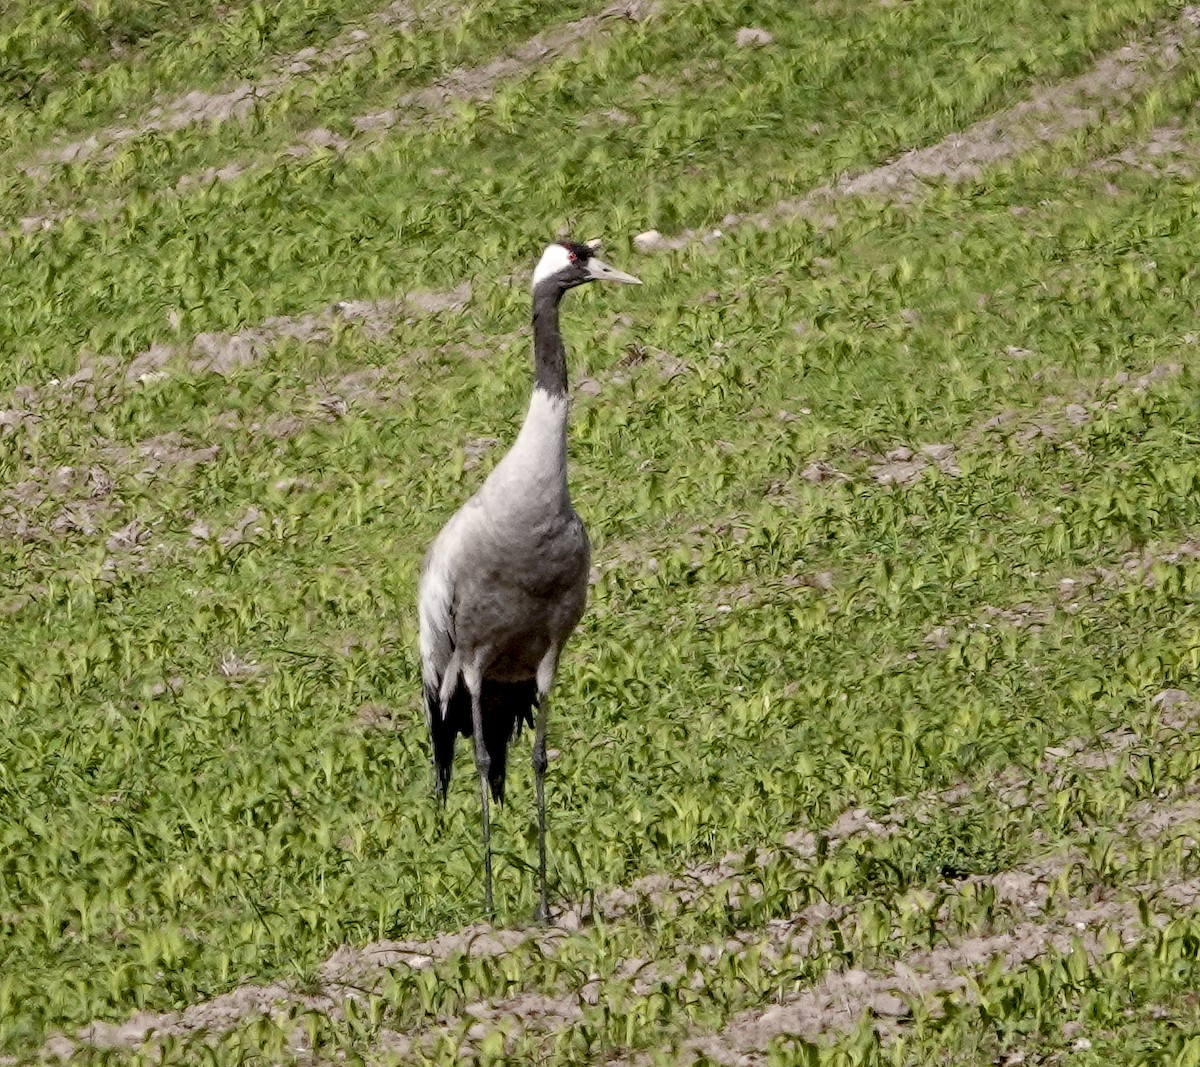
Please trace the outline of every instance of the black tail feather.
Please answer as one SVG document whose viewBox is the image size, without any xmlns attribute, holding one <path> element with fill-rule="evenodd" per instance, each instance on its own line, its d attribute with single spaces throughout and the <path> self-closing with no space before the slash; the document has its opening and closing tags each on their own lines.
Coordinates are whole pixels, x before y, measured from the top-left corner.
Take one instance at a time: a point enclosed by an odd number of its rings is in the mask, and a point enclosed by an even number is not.
<svg viewBox="0 0 1200 1067">
<path fill-rule="evenodd" d="M 425 685 L 426 714 L 430 732 L 436 789 L 441 800 L 445 802 L 451 776 L 457 729 L 451 716 L 442 717 L 439 697 L 436 689 Z"/>
<path fill-rule="evenodd" d="M 508 748 L 510 741 L 519 736 L 523 726 L 534 727 L 533 710 L 537 702 L 536 681 L 500 682 L 484 679 L 481 697 L 484 748 L 490 758 L 489 783 L 492 795 L 497 803 L 503 803 Z M 457 735 L 472 738 L 473 732 L 470 694 L 460 679 L 451 697 L 446 713 L 443 718 L 437 692 L 426 686 L 425 694 L 437 788 L 442 800 L 447 796 Z"/>
</svg>

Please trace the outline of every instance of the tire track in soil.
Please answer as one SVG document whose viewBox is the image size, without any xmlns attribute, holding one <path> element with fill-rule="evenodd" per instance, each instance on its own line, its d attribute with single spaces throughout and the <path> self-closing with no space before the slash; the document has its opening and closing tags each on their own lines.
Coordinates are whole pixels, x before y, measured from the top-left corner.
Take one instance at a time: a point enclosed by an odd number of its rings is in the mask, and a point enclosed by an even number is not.
<svg viewBox="0 0 1200 1067">
<path fill-rule="evenodd" d="M 832 972 L 813 987 L 768 1009 L 740 1013 L 718 1035 L 694 1038 L 685 1045 L 678 1063 L 711 1062 L 736 1067 L 768 1063 L 764 1047 L 774 1039 L 793 1037 L 816 1041 L 838 1033 L 851 1033 L 865 1016 L 874 1016 L 873 1027 L 884 1037 L 901 1035 L 911 1000 L 921 1001 L 939 994 L 958 993 L 973 1001 L 972 978 L 998 959 L 1011 971 L 1031 963 L 1049 953 L 1065 954 L 1078 944 L 1093 963 L 1109 953 L 1115 939 L 1128 950 L 1150 935 L 1136 902 L 1110 900 L 1099 904 L 1071 906 L 1061 918 L 1048 922 L 1028 921 L 1005 933 L 972 937 L 933 950 L 910 954 L 891 972 L 873 972 L 855 969 Z M 1143 888 L 1187 909 L 1200 901 L 1200 879 L 1192 879 Z M 1024 902 L 1031 910 L 1048 905 L 1052 894 L 1037 892 Z M 1159 906 L 1151 915 L 1153 923 L 1165 922 L 1172 912 Z M 625 1062 L 649 1065 L 648 1057 Z"/>
<path fill-rule="evenodd" d="M 973 175 L 985 164 L 1009 158 L 1018 151 L 1050 138 L 1042 136 L 1026 140 L 1018 147 L 997 147 L 990 153 L 976 140 L 981 133 L 1003 131 L 1002 118 L 1012 119 L 1037 111 L 1053 110 L 1054 94 L 1048 90 L 1031 101 L 969 128 L 964 134 L 945 140 L 933 149 L 916 150 L 896 162 L 866 173 L 836 187 L 825 187 L 797 201 L 785 201 L 766 212 L 738 218 L 732 225 L 753 224 L 762 226 L 804 213 L 833 190 L 833 195 L 865 195 L 880 193 L 902 196 L 914 191 L 925 178 L 953 179 Z M 88 1028 L 86 1043 L 100 1043 L 111 1036 L 117 1045 L 127 1045 L 132 1038 L 138 1043 L 149 1032 L 179 1025 L 185 1033 L 200 1029 L 213 1030 L 212 1017 L 229 1020 L 226 1030 L 252 1013 L 267 1010 L 281 998 L 296 1003 L 304 1002 L 286 982 L 268 986 L 250 987 L 210 1002 L 208 1014 L 203 1005 L 154 1017 L 148 1024 L 143 1016 L 112 1030 L 104 1030 L 112 1024 L 94 1024 L 100 1029 Z M 431 966 L 441 953 L 461 951 L 464 946 L 474 953 L 499 945 L 501 951 L 507 951 L 505 938 L 485 928 L 470 930 L 427 942 L 393 943 L 391 947 L 378 949 L 371 964 L 389 960 L 389 952 L 408 959 L 417 968 Z M 747 1017 L 723 1033 L 718 1051 L 736 1044 L 746 1033 L 753 1033 L 758 1041 L 763 1031 L 787 1033 L 787 1021 L 798 1012 L 795 1005 L 783 1005 L 775 1015 Z M 805 995 L 832 997 L 837 982 L 843 983 L 837 990 L 842 1004 L 853 1003 L 856 989 L 876 990 L 879 980 L 887 984 L 887 980 L 855 977 L 831 977 L 824 994 L 813 992 Z M 1090 74 L 1094 80 L 1105 67 L 1113 74 L 1130 65 L 1141 53 L 1138 46 L 1130 45 L 1115 54 L 1119 62 L 1113 67 L 1114 56 L 1107 57 Z M 972 939 L 968 944 L 974 947 L 975 954 L 990 949 L 991 954 L 1023 951 L 1017 943 L 1002 940 Z M 674 247 L 681 247 L 696 240 L 704 241 L 715 236 L 687 232 L 669 240 Z M 1029 937 L 1041 937 L 1046 944 L 1067 933 L 1057 928 L 1039 935 L 1033 928 L 1038 924 L 1029 924 Z M 1190 38 L 1198 20 L 1195 8 L 1187 8 L 1181 20 Z M 1088 112 L 1086 119 L 1071 111 L 1065 130 L 1075 129 L 1091 121 L 1095 114 Z M 1155 45 L 1166 50 L 1179 46 L 1164 38 L 1165 30 L 1155 36 Z M 695 880 L 703 884 L 716 873 L 710 868 L 696 870 Z M 649 886 L 663 890 L 662 876 L 653 876 Z M 276 320 L 279 336 L 286 336 L 286 320 Z M 1087 87 L 1086 75 L 1072 81 L 1076 88 Z M 928 964 L 935 968 L 944 956 L 930 955 Z M 939 146 L 950 163 L 936 163 Z M 358 950 L 363 958 L 371 958 L 371 950 Z M 326 999 L 316 998 L 313 1006 L 322 1007 Z M 49 1052 L 53 1041 L 70 1041 L 59 1037 L 46 1045 Z M 187 1022 L 189 1012 L 193 1012 L 190 1028 Z M 1125 91 L 1132 87 L 1131 82 L 1124 82 Z M 1101 99 L 1112 94 L 1098 93 Z M 517 933 L 518 941 L 527 936 Z M 904 980 L 903 974 L 896 981 Z"/>
<path fill-rule="evenodd" d="M 1159 178 L 1179 178 L 1190 180 L 1195 178 L 1200 160 L 1200 131 L 1193 126 L 1185 129 L 1177 122 L 1158 126 L 1144 139 L 1104 158 L 1095 161 L 1086 168 L 1081 169 L 1113 174 L 1130 169 L 1140 170 Z"/>
<path fill-rule="evenodd" d="M 95 158 L 110 159 L 123 143 L 149 133 L 174 132 L 202 123 L 213 126 L 245 118 L 257 104 L 274 96 L 306 74 L 330 69 L 371 48 L 372 33 L 359 25 L 346 27 L 323 49 L 310 46 L 280 58 L 274 65 L 275 72 L 253 83 L 244 83 L 216 92 L 191 91 L 151 106 L 140 121 L 107 127 L 79 140 L 53 146 L 37 154 L 32 161 L 17 165 L 17 169 L 38 181 L 50 178 L 50 165 L 63 165 Z M 417 12 L 402 0 L 367 15 L 362 21 L 391 33 L 406 33 L 433 14 L 439 22 L 449 22 L 466 10 L 466 4 L 449 4 L 433 12 Z M 33 219 L 29 228 L 37 228 Z"/>
<path fill-rule="evenodd" d="M 1200 539 L 1189 538 L 1181 541 L 1147 547 L 1140 551 L 1127 553 L 1111 567 L 1098 564 L 1074 575 L 1065 575 L 1058 579 L 1058 597 L 1037 602 L 1025 600 L 1004 608 L 985 604 L 972 618 L 954 617 L 933 628 L 921 638 L 922 650 L 908 652 L 908 659 L 918 659 L 922 653 L 946 652 L 955 638 L 966 632 L 986 631 L 1005 626 L 1036 633 L 1060 611 L 1071 614 L 1079 610 L 1081 599 L 1101 600 L 1098 592 L 1137 581 L 1153 589 L 1153 569 L 1156 564 L 1177 565 L 1180 561 L 1200 559 Z"/>
<path fill-rule="evenodd" d="M 1091 107 L 1119 103 L 1118 86 L 1126 95 L 1132 86 L 1145 84 L 1146 72 L 1138 67 L 1153 61 L 1165 64 L 1185 46 L 1200 40 L 1200 6 L 1188 6 L 1181 15 L 1144 41 L 1135 41 L 1101 57 L 1086 73 L 1037 93 L 1033 98 L 951 135 L 932 146 L 907 153 L 897 161 L 870 169 L 835 186 L 820 186 L 798 199 L 788 199 L 756 214 L 726 217 L 725 225 L 757 225 L 762 229 L 802 214 L 831 197 L 886 193 L 902 200 L 917 189 L 924 178 L 954 179 L 964 177 L 963 167 L 972 166 L 971 177 L 979 174 L 987 163 L 1001 161 L 1091 121 L 1096 113 L 1088 109 L 1084 120 L 1067 102 L 1083 93 L 1099 91 Z M 203 361 L 205 349 L 223 344 L 235 349 L 259 348 L 285 336 L 312 336 L 314 322 L 329 318 L 329 311 L 297 316 L 276 316 L 232 334 L 199 334 L 192 344 Z M 717 239 L 722 232 L 685 230 L 671 238 L 652 231 L 655 240 L 641 240 L 642 251 L 672 250 Z M 348 299 L 331 305 L 364 318 L 386 332 L 394 304 L 388 300 L 371 302 Z M 133 377 L 153 372 L 180 352 L 179 345 L 157 344 L 134 357 L 129 367 Z M 634 9 L 628 1 L 614 4 L 592 18 L 590 26 L 619 15 L 641 20 L 650 17 L 656 9 L 649 5 Z M 21 386 L 12 391 L 6 409 L 0 409 L 0 431 L 20 417 L 20 406 L 36 387 Z M 555 40 L 533 38 L 517 51 L 541 57 L 554 48 Z M 448 107 L 464 99 L 443 86 L 420 90 Z M 1032 115 L 1040 118 L 1035 137 L 1016 135 L 1016 120 Z M 456 74 L 457 82 L 468 85 L 487 67 Z M 561 28 L 568 41 L 580 36 L 579 22 Z M 822 480 L 823 472 L 816 465 L 811 480 Z M 95 374 L 82 362 L 79 374 Z M 470 287 L 466 279 L 451 294 Z M 66 384 L 82 380 L 77 373 Z"/>
<path fill-rule="evenodd" d="M 596 14 L 583 17 L 536 35 L 502 56 L 476 67 L 452 69 L 431 84 L 402 94 L 392 107 L 352 118 L 356 140 L 344 138 L 323 127 L 315 127 L 302 134 L 292 145 L 279 151 L 281 155 L 302 159 L 321 149 L 341 154 L 368 138 L 375 138 L 397 128 L 415 129 L 430 120 L 451 114 L 458 104 L 484 102 L 492 97 L 501 83 L 530 73 L 555 60 L 573 57 L 590 41 L 598 40 L 622 21 L 645 22 L 659 11 L 659 0 L 617 0 Z M 182 175 L 170 188 L 157 195 L 177 194 L 197 186 L 234 180 L 265 166 L 258 162 L 244 163 L 233 160 L 225 164 L 209 166 L 199 173 Z M 21 218 L 18 231 L 28 233 L 50 228 L 67 217 L 82 217 L 91 221 L 119 210 L 125 199 L 119 198 L 82 214 L 50 211 Z M 257 99 L 252 85 L 244 98 L 237 89 L 227 94 L 222 106 L 230 111 L 230 117 L 252 109 Z M 281 79 L 270 92 L 278 92 L 287 81 Z M 46 171 L 30 175 L 45 178 Z"/>
<path fill-rule="evenodd" d="M 323 343 L 341 324 L 355 324 L 371 337 L 386 336 L 398 323 L 462 311 L 473 297 L 470 283 L 447 292 L 412 291 L 403 296 L 379 301 L 342 301 L 314 314 L 268 319 L 262 325 L 228 333 L 203 333 L 188 344 L 157 344 L 123 365 L 114 360 L 85 359 L 80 370 L 69 379 L 15 389 L 7 407 L 0 410 L 0 438 L 22 432 L 36 436 L 41 422 L 88 416 L 116 401 L 144 381 L 165 376 L 167 367 L 180 362 L 190 373 L 228 374 L 255 362 L 270 345 L 288 337 L 307 343 Z M 25 540 L 56 539 L 75 534 L 107 537 L 113 571 L 119 564 L 147 570 L 153 553 L 152 529 L 136 516 L 126 527 L 105 533 L 101 529 L 122 511 L 117 479 L 128 476 L 144 481 L 174 468 L 212 463 L 223 453 L 218 441 L 195 442 L 171 431 L 130 445 L 95 437 L 90 439 L 88 455 L 72 465 L 49 469 L 35 465 L 0 493 L 0 536 Z M 311 425 L 346 415 L 352 402 L 369 397 L 383 402 L 403 387 L 380 385 L 372 368 L 346 373 L 331 390 L 323 387 L 309 396 L 310 409 L 307 415 L 268 420 L 258 429 L 282 441 Z M 32 522 L 27 514 L 49 498 L 60 504 L 57 514 L 46 523 Z M 0 603 L 0 614 L 22 609 L 30 598 L 24 595 Z M 215 433 L 228 424 L 217 418 L 212 427 Z"/>
<path fill-rule="evenodd" d="M 503 56 L 476 67 L 454 69 L 432 84 L 403 94 L 392 107 L 382 111 L 357 116 L 351 120 L 357 135 L 379 135 L 398 128 L 414 129 L 429 120 L 449 115 L 457 105 L 468 103 L 481 103 L 491 98 L 502 81 L 526 75 L 557 59 L 574 57 L 583 45 L 602 36 L 605 30 L 619 20 L 643 22 L 657 12 L 657 0 L 617 0 L 597 14 L 583 17 L 532 37 Z M 343 154 L 355 143 L 332 134 L 322 126 L 308 131 L 281 153 L 301 159 L 322 148 Z M 254 164 L 242 164 L 234 161 L 222 166 L 211 166 L 198 174 L 182 176 L 173 189 L 180 191 L 192 186 L 236 179 L 257 168 Z"/>
<path fill-rule="evenodd" d="M 1087 125 L 1099 116 L 1103 108 L 1121 103 L 1132 92 L 1150 85 L 1154 75 L 1145 67 L 1175 67 L 1181 53 L 1200 39 L 1200 6 L 1189 6 L 1146 40 L 1137 40 L 1104 55 L 1085 73 L 1043 89 L 1030 98 L 925 148 L 912 150 L 895 161 L 814 189 L 800 198 L 783 200 L 761 212 L 727 215 L 720 227 L 705 231 L 688 229 L 669 237 L 654 230 L 638 235 L 634 243 L 643 252 L 667 251 L 719 240 L 729 229 L 752 225 L 762 228 L 800 216 L 823 219 L 821 208 L 840 198 L 887 195 L 900 200 L 915 195 L 925 181 L 959 181 L 978 176 L 985 168 Z M 439 83 L 404 94 L 392 108 L 354 118 L 357 133 L 385 131 L 448 113 L 459 102 L 481 102 L 491 97 L 499 81 L 535 68 L 550 59 L 571 55 L 603 22 L 618 18 L 644 22 L 658 12 L 657 0 L 619 0 L 602 11 L 535 37 L 504 56 L 480 67 L 450 71 Z M 343 152 L 351 143 L 320 126 L 309 131 L 285 152 L 299 158 L 321 148 Z M 174 189 L 237 178 L 253 169 L 253 165 L 232 162 L 179 178 Z M 22 218 L 19 229 L 26 233 L 50 227 L 72 213 L 52 212 Z M 116 211 L 123 201 L 113 201 L 105 210 Z M 93 210 L 80 217 L 95 219 L 101 213 Z M 239 90 L 230 90 L 231 107 L 243 106 L 231 100 Z"/>
<path fill-rule="evenodd" d="M 490 98 L 499 82 L 535 70 L 549 60 L 572 56 L 580 46 L 614 20 L 645 22 L 659 11 L 658 0 L 618 0 L 594 15 L 584 17 L 534 37 L 507 54 L 480 67 L 453 70 L 433 86 L 403 94 L 392 108 L 355 117 L 352 122 L 357 132 L 366 133 L 391 130 L 408 121 L 415 123 L 434 115 L 445 114 L 454 104 L 464 102 L 481 102 Z M 292 150 L 304 150 L 303 141 Z M 417 115 L 407 116 L 408 111 L 417 111 Z"/>
<path fill-rule="evenodd" d="M 798 198 L 783 200 L 761 212 L 729 214 L 718 227 L 706 230 L 688 229 L 669 237 L 652 229 L 634 239 L 643 252 L 665 252 L 718 241 L 730 230 L 753 227 L 764 229 L 801 216 L 832 225 L 836 220 L 827 219 L 828 207 L 836 201 L 877 196 L 902 201 L 917 196 L 928 182 L 955 183 L 977 178 L 989 167 L 1008 161 L 1043 144 L 1051 143 L 1102 118 L 1105 110 L 1127 102 L 1132 94 L 1150 88 L 1159 72 L 1174 70 L 1200 42 L 1200 6 L 1191 5 L 1146 37 L 1104 54 L 1084 73 L 1041 89 L 1027 99 L 924 148 L 909 150 L 894 161 L 812 190 Z"/>
<path fill-rule="evenodd" d="M 426 940 L 388 941 L 338 948 L 318 969 L 317 991 L 285 981 L 243 986 L 180 1011 L 138 1014 L 121 1023 L 99 1021 L 82 1028 L 73 1040 L 59 1033 L 44 1043 L 45 1054 L 66 1057 L 80 1047 L 136 1049 L 170 1038 L 220 1035 L 263 1015 L 285 1023 L 301 1011 L 342 1017 L 346 1001 L 361 1001 L 396 967 L 423 972 L 455 956 L 496 957 L 524 948 L 550 955 L 590 921 L 620 922 L 648 907 L 658 910 L 688 906 L 713 887 L 725 887 L 732 907 L 742 893 L 756 895 L 749 863 L 762 867 L 783 858 L 805 863 L 817 854 L 817 834 L 797 830 L 785 840 L 785 850 L 759 850 L 692 867 L 681 875 L 649 875 L 596 895 L 594 905 L 559 912 L 556 927 L 542 930 L 502 929 L 480 923 Z M 998 957 L 1017 967 L 1048 951 L 1065 951 L 1077 939 L 1093 955 L 1103 948 L 1102 932 L 1116 929 L 1132 944 L 1144 930 L 1136 903 L 1109 899 L 1090 903 L 1068 902 L 1061 917 L 1016 921 L 1011 930 L 950 940 L 945 946 L 908 955 L 891 970 L 838 969 L 764 1011 L 741 1011 L 718 1033 L 692 1039 L 682 1051 L 729 1064 L 744 1064 L 772 1038 L 791 1035 L 812 1039 L 853 1029 L 865 1013 L 872 1012 L 882 1033 L 893 1032 L 908 1009 L 905 999 L 970 989 L 969 975 Z M 440 1020 L 421 1037 L 387 1032 L 388 1051 L 404 1054 L 461 1032 L 464 1052 L 501 1027 L 509 1040 L 522 1035 L 552 1034 L 573 1024 L 599 997 L 602 983 L 597 975 L 581 989 L 560 994 L 528 990 L 468 1006 L 458 1022 Z M 811 904 L 789 918 L 769 921 L 765 930 L 746 930 L 695 951 L 703 959 L 756 952 L 779 965 L 809 952 L 827 924 L 853 918 L 860 901 Z M 962 880 L 964 885 L 989 886 L 1014 915 L 1048 909 L 1055 901 L 1061 879 L 1080 859 L 1069 846 L 1020 868 Z M 924 807 L 963 807 L 973 793 L 962 784 L 901 801 L 878 821 L 861 808 L 850 808 L 822 832 L 825 850 L 862 837 L 891 836 Z M 1200 798 L 1187 796 L 1175 802 L 1143 801 L 1134 805 L 1110 832 L 1112 839 L 1154 843 L 1200 820 Z M 1071 765 L 1085 769 L 1104 764 L 1113 747 L 1129 749 L 1128 730 L 1118 729 L 1047 751 L 1041 769 L 1062 772 Z M 643 995 L 663 982 L 686 980 L 680 948 L 665 969 L 661 961 L 627 960 L 614 969 L 614 980 L 632 982 L 635 995 Z M 1154 699 L 1162 726 L 1183 730 L 1200 717 L 1200 702 L 1181 690 L 1165 690 Z M 1184 903 L 1200 901 L 1200 879 L 1137 888 Z M 1052 779 L 1042 800 L 1049 804 L 1061 778 Z M 650 1062 L 642 1055 L 621 1062 L 640 1065 Z M 1035 783 L 1025 780 L 1027 804 Z"/>
</svg>

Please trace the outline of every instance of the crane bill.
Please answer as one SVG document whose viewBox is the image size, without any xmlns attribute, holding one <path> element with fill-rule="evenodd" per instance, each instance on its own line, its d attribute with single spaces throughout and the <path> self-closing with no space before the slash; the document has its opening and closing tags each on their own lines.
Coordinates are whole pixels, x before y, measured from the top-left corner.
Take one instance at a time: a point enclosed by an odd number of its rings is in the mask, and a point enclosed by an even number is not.
<svg viewBox="0 0 1200 1067">
<path fill-rule="evenodd" d="M 587 262 L 586 267 L 592 280 L 609 281 L 630 284 L 643 284 L 639 279 L 616 268 L 592 256 Z"/>
</svg>

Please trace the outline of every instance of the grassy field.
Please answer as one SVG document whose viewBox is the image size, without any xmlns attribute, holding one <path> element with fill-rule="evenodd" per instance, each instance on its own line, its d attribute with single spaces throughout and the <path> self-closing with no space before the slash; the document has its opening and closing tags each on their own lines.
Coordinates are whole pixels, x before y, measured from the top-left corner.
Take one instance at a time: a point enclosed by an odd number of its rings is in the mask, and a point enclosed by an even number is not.
<svg viewBox="0 0 1200 1067">
<path fill-rule="evenodd" d="M 0 13 L 0 979 L 0 1062 L 653 1064 L 1200 1064 L 1200 321 L 1200 10 L 1165 0 L 907 0 L 391 3 L 317 0 L 20 0 Z M 608 260 L 644 279 L 642 289 L 573 293 L 564 313 L 572 381 L 571 487 L 595 545 L 591 605 L 563 663 L 550 721 L 549 826 L 554 926 L 533 929 L 535 828 L 525 741 L 494 828 L 499 917 L 482 925 L 478 798 L 462 763 L 444 813 L 433 803 L 416 659 L 415 585 L 424 546 L 512 441 L 530 389 L 527 273 L 548 239 L 603 236 Z"/>
</svg>

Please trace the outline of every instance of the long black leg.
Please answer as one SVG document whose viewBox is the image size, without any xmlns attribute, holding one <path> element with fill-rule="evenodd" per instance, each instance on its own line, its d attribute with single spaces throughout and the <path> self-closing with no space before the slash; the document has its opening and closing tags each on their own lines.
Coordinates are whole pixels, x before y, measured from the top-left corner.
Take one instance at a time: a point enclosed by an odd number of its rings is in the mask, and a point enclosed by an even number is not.
<svg viewBox="0 0 1200 1067">
<path fill-rule="evenodd" d="M 544 780 L 548 762 L 546 751 L 546 730 L 548 711 L 548 697 L 542 694 L 538 702 L 533 755 L 538 824 L 539 898 L 539 902 L 535 917 L 536 921 L 545 923 L 550 919 L 547 888 L 546 839 Z"/>
<path fill-rule="evenodd" d="M 477 672 L 463 673 L 471 696 L 474 752 L 476 765 L 480 780 L 480 787 L 485 878 L 485 908 L 489 919 L 494 916 L 492 877 L 492 861 L 490 845 L 489 783 L 490 759 L 483 739 L 481 693 L 482 678 Z"/>
</svg>

